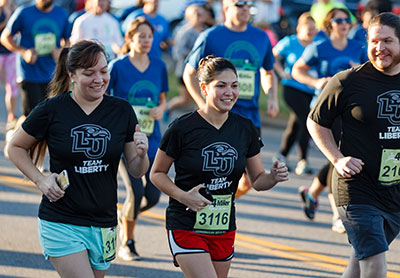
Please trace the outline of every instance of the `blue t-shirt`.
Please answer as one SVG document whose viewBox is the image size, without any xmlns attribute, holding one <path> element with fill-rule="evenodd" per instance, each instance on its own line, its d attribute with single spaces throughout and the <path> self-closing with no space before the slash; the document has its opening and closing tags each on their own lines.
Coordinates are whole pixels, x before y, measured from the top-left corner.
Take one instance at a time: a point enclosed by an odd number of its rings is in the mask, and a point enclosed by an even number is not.
<svg viewBox="0 0 400 278">
<path fill-rule="evenodd" d="M 315 66 L 319 78 L 326 77 L 331 77 L 343 70 L 351 68 L 350 61 L 355 63 L 362 64 L 368 60 L 367 50 L 364 46 L 364 44 L 359 41 L 349 39 L 346 47 L 342 50 L 334 48 L 329 38 L 326 40 L 315 42 L 307 46 L 302 55 L 303 59 L 308 66 Z"/>
<path fill-rule="evenodd" d="M 55 5 L 52 10 L 46 13 L 41 11 L 34 5 L 33 5 L 18 8 L 11 16 L 6 28 L 12 35 L 16 35 L 19 31 L 21 35 L 20 45 L 26 49 L 35 48 L 38 54 L 38 60 L 33 64 L 27 64 L 20 55 L 19 60 L 18 75 L 22 80 L 37 83 L 46 83 L 50 81 L 54 72 L 56 63 L 51 54 L 51 50 L 56 47 L 60 47 L 60 39 L 69 39 L 71 32 L 71 27 L 68 21 L 68 15 L 67 11 Z"/>
<path fill-rule="evenodd" d="M 301 56 L 305 48 L 299 41 L 296 34 L 290 35 L 285 37 L 278 42 L 274 48 L 284 60 L 284 71 L 289 74 L 291 74 L 293 66 L 295 63 Z M 282 79 L 281 82 L 283 85 L 298 89 L 306 93 L 313 94 L 315 89 L 299 82 L 293 78 L 291 79 Z"/>
<path fill-rule="evenodd" d="M 359 40 L 360 41 L 367 47 L 367 34 L 368 34 L 367 30 L 362 27 L 362 25 L 359 25 L 354 28 L 350 30 L 348 37 L 351 39 Z"/>
<path fill-rule="evenodd" d="M 122 25 L 122 30 L 124 34 L 129 26 L 130 22 L 137 18 L 141 16 L 146 18 L 150 22 L 154 28 L 153 41 L 152 47 L 148 55 L 160 58 L 162 53 L 162 49 L 160 47 L 161 42 L 165 41 L 171 38 L 171 33 L 168 21 L 162 16 L 157 14 L 156 16 L 152 17 L 144 13 L 142 9 L 134 10 L 129 16 L 127 16 Z"/>
<path fill-rule="evenodd" d="M 187 59 L 188 63 L 196 69 L 201 58 L 211 54 L 217 57 L 223 57 L 230 60 L 235 66 L 238 71 L 240 88 L 239 93 L 239 97 L 232 111 L 251 119 L 256 127 L 261 127 L 258 102 L 260 87 L 260 68 L 267 70 L 273 70 L 274 60 L 271 44 L 269 39 L 266 33 L 260 29 L 248 24 L 245 32 L 236 32 L 229 29 L 223 25 L 219 25 L 210 28 L 201 33 L 197 39 L 190 54 Z"/>
<path fill-rule="evenodd" d="M 11 52 L 0 43 L 0 54 L 10 54 Z M 4 9 L 2 9 L 0 16 L 0 23 L 4 22 L 6 19 L 6 15 L 4 11 Z M 0 34 L 4 29 L 3 27 L 1 30 L 0 28 Z"/>
<path fill-rule="evenodd" d="M 123 57 L 112 61 L 109 66 L 110 70 L 110 82 L 107 91 L 112 93 L 113 95 L 127 100 L 131 105 L 152 108 L 158 106 L 161 92 L 167 93 L 169 89 L 168 84 L 168 77 L 165 63 L 160 59 L 151 57 L 149 67 L 143 72 L 141 72 L 136 69 L 130 61 L 129 56 L 126 55 Z M 152 134 L 148 136 L 149 145 L 148 154 L 149 158 L 155 157 L 161 137 L 159 121 L 154 121 L 154 129 Z M 140 122 L 140 117 L 138 109 L 134 109 Z"/>
</svg>

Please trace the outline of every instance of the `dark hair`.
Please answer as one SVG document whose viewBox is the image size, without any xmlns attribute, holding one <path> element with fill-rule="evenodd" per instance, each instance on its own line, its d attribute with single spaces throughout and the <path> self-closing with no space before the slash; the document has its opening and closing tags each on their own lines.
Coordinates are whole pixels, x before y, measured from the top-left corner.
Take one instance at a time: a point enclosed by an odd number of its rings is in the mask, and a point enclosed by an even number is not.
<svg viewBox="0 0 400 278">
<path fill-rule="evenodd" d="M 199 82 L 203 82 L 207 85 L 214 80 L 217 74 L 228 69 L 232 70 L 235 74 L 237 77 L 237 72 L 235 66 L 228 60 L 224 58 L 220 57 L 216 57 L 212 55 L 208 55 L 200 60 L 198 66 L 197 75 Z"/>
<path fill-rule="evenodd" d="M 389 12 L 385 12 L 377 15 L 371 19 L 368 29 L 368 31 L 370 30 L 372 26 L 377 26 L 384 25 L 390 27 L 394 29 L 394 33 L 400 41 L 400 17 L 393 13 Z"/>
<path fill-rule="evenodd" d="M 350 13 L 347 9 L 343 8 L 333 8 L 327 13 L 323 22 L 322 26 L 325 32 L 329 35 L 331 34 L 332 28 L 331 20 L 333 19 L 337 12 L 342 11 L 340 12 L 344 12 L 350 19 Z"/>
<path fill-rule="evenodd" d="M 63 93 L 66 93 L 70 91 L 70 80 L 68 72 L 75 73 L 77 69 L 84 69 L 92 67 L 97 63 L 99 58 L 98 54 L 101 53 L 106 57 L 106 53 L 103 47 L 98 43 L 94 41 L 83 40 L 78 42 L 69 48 L 63 48 L 58 59 L 54 77 L 52 79 L 49 84 L 49 92 L 48 96 L 53 97 Z"/>
<path fill-rule="evenodd" d="M 103 47 L 98 43 L 94 41 L 88 41 L 84 40 L 76 43 L 70 48 L 63 48 L 59 56 L 54 76 L 49 84 L 49 90 L 48 97 L 51 97 L 70 92 L 70 80 L 68 72 L 75 73 L 77 69 L 82 69 L 93 67 L 97 63 L 99 58 L 98 54 L 101 53 L 106 57 L 106 53 Z M 42 140 L 33 145 L 28 152 L 35 165 L 40 166 L 43 164 L 45 154 L 47 148 L 47 144 L 45 140 Z"/>
<path fill-rule="evenodd" d="M 139 27 L 144 24 L 149 26 L 153 34 L 154 34 L 154 28 L 150 22 L 144 17 L 140 16 L 141 17 L 138 17 L 131 22 L 130 23 L 125 34 L 125 42 L 121 49 L 121 53 L 124 54 L 129 53 L 130 49 L 130 41 L 131 39 L 138 30 Z"/>
</svg>

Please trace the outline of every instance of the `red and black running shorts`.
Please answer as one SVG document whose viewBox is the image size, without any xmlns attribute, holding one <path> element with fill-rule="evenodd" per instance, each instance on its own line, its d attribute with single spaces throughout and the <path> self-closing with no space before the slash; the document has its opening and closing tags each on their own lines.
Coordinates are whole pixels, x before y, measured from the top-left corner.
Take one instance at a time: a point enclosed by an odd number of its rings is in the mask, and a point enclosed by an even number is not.
<svg viewBox="0 0 400 278">
<path fill-rule="evenodd" d="M 176 255 L 184 254 L 205 253 L 209 253 L 213 261 L 230 261 L 234 255 L 234 251 L 235 231 L 231 231 L 216 235 L 204 234 L 197 233 L 185 230 L 167 230 L 170 249 L 173 256 L 175 266 L 179 266 L 176 260 Z"/>
</svg>

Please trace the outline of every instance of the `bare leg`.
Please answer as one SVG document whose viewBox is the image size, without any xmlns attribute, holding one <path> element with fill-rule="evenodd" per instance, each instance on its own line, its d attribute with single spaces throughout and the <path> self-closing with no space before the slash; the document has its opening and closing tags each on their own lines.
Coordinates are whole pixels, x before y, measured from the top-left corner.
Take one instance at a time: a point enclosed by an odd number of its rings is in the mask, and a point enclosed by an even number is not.
<svg viewBox="0 0 400 278">
<path fill-rule="evenodd" d="M 73 277 L 89 277 L 87 278 L 93 277 L 100 278 L 105 277 L 106 271 L 93 270 L 90 264 L 88 254 L 86 250 L 80 252 L 71 254 L 66 256 L 58 257 L 50 257 L 50 261 L 54 266 L 60 277 L 72 278 Z"/>
<path fill-rule="evenodd" d="M 231 263 L 231 260 L 227 261 L 213 261 L 213 264 L 216 271 L 217 275 L 218 278 L 224 278 L 228 276 L 229 271 Z"/>
<path fill-rule="evenodd" d="M 359 263 L 361 271 L 361 277 L 364 278 L 386 278 L 387 267 L 386 260 L 386 252 L 383 252 L 376 255 L 360 260 Z"/>
<path fill-rule="evenodd" d="M 6 95 L 5 100 L 6 109 L 8 114 L 7 118 L 7 122 L 10 122 L 16 119 L 16 111 L 18 98 L 17 97 L 13 97 Z"/>
<path fill-rule="evenodd" d="M 334 198 L 332 193 L 329 193 L 328 196 L 329 201 L 333 215 L 332 219 L 333 218 L 336 219 L 340 217 L 339 214 L 337 207 L 336 207 Z"/>
<path fill-rule="evenodd" d="M 327 186 L 325 186 L 321 183 L 317 177 L 314 177 L 313 181 L 310 187 L 308 192 L 314 199 L 318 199 L 318 198 L 325 188 Z"/>
<path fill-rule="evenodd" d="M 210 253 L 198 253 L 196 254 L 181 254 L 176 256 L 176 259 L 186 278 L 218 278 L 223 276 L 217 276 L 216 270 L 209 254 Z"/>
<path fill-rule="evenodd" d="M 134 229 L 136 224 L 136 220 L 129 220 L 125 217 L 122 217 L 123 230 L 124 234 L 124 238 L 120 240 L 123 242 L 125 242 L 129 240 L 134 240 Z"/>
<path fill-rule="evenodd" d="M 235 199 L 237 199 L 248 192 L 251 188 L 252 188 L 251 183 L 247 175 L 248 174 L 243 174 L 239 182 L 239 183 L 237 191 L 235 195 Z"/>
<path fill-rule="evenodd" d="M 358 260 L 356 259 L 355 254 L 353 247 L 352 246 L 350 256 L 349 263 L 347 266 L 345 271 L 341 277 L 344 278 L 360 278 L 360 265 Z"/>
</svg>

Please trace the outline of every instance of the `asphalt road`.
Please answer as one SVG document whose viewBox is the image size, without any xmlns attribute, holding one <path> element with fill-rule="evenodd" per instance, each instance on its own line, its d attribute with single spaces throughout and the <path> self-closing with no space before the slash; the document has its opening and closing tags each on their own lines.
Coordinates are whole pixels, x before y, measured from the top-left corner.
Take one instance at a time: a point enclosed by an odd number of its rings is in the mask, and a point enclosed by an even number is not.
<svg viewBox="0 0 400 278">
<path fill-rule="evenodd" d="M 318 212 L 315 221 L 308 221 L 302 212 L 298 191 L 298 186 L 307 186 L 311 184 L 312 176 L 298 176 L 291 172 L 290 180 L 266 192 L 256 192 L 252 190 L 248 194 L 237 200 L 237 221 L 238 227 L 235 253 L 229 277 L 275 278 L 302 277 L 339 277 L 346 265 L 350 249 L 346 235 L 331 232 L 331 214 L 326 191 L 322 195 Z M 41 196 L 36 188 L 22 177 L 18 170 L 3 156 L 5 117 L 4 103 L 0 102 L 0 277 L 58 277 L 53 267 L 42 255 L 37 233 L 37 212 Z M 136 232 L 137 250 L 143 258 L 143 261 L 127 262 L 117 258 L 112 264 L 107 277 L 183 277 L 179 269 L 173 266 L 164 226 L 164 214 L 168 199 L 164 194 L 159 204 L 154 208 L 139 217 Z M 271 157 L 278 150 L 283 129 L 276 126 L 267 125 L 262 128 L 263 140 L 265 146 L 262 150 L 263 163 L 267 169 L 271 167 Z M 388 277 L 400 277 L 400 241 L 398 237 L 392 244 L 387 257 L 388 263 Z M 310 149 L 310 164 L 316 171 L 326 162 L 315 146 Z M 294 149 L 289 164 L 293 169 L 298 158 Z M 119 186 L 119 201 L 123 202 L 125 195 L 124 185 Z"/>
</svg>

